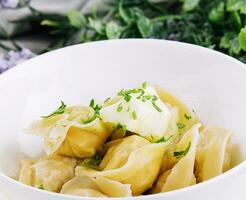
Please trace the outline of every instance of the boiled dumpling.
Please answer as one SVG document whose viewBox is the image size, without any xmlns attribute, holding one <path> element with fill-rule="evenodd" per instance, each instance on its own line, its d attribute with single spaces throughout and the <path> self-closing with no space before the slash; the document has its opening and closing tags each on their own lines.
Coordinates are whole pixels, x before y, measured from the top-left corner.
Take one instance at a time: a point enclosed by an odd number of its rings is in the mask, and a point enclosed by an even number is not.
<svg viewBox="0 0 246 200">
<path fill-rule="evenodd" d="M 162 101 L 169 104 L 173 107 L 177 107 L 179 111 L 179 121 L 177 124 L 179 131 L 181 134 L 184 133 L 192 127 L 192 126 L 200 121 L 196 115 L 193 110 L 189 109 L 184 103 L 180 101 L 178 97 L 175 96 L 166 90 L 158 86 L 155 86 L 157 93 Z"/>
<path fill-rule="evenodd" d="M 179 111 L 178 107 L 174 106 L 173 108 L 170 104 L 167 104 L 168 108 L 169 108 L 170 112 L 171 115 L 169 124 L 167 130 L 165 134 L 165 138 L 170 140 L 170 143 L 173 144 L 174 144 L 179 141 L 180 137 L 179 130 L 177 126 L 177 124 L 179 121 L 180 116 L 179 115 Z"/>
<path fill-rule="evenodd" d="M 34 122 L 31 126 L 27 131 L 32 134 L 41 135 L 44 139 L 44 149 L 48 155 L 52 154 L 55 152 L 59 154 L 74 157 L 78 157 L 82 158 L 86 157 L 93 156 L 97 150 L 101 147 L 110 133 L 109 128 L 99 119 L 94 117 L 94 113 L 93 109 L 89 107 L 79 106 L 64 108 L 64 113 L 53 115 L 46 117 L 41 120 Z"/>
<path fill-rule="evenodd" d="M 141 88 L 129 90 L 122 90 L 117 94 L 122 98 L 118 98 L 107 106 L 103 107 L 101 111 L 101 117 L 103 121 L 108 123 L 115 124 L 119 123 L 125 126 L 127 130 L 135 133 L 144 137 L 153 142 L 163 137 L 167 129 L 169 122 L 170 118 L 170 114 L 169 110 L 165 104 L 159 98 L 154 88 L 145 86 Z"/>
<path fill-rule="evenodd" d="M 62 194 L 66 194 L 79 196 L 96 197 L 130 197 L 131 195 L 130 185 L 123 184 L 119 182 L 108 179 L 101 177 L 95 177 L 97 178 L 85 176 L 81 176 L 79 177 L 75 177 L 63 185 L 61 192 Z"/>
<path fill-rule="evenodd" d="M 175 141 L 177 142 L 171 146 L 166 152 L 163 158 L 162 167 L 161 165 L 160 173 L 162 173 L 172 168 L 181 158 L 182 157 L 174 157 L 173 155 L 175 151 L 179 151 L 180 148 L 183 148 L 183 145 L 182 140 L 179 142 Z M 176 138 L 174 134 L 175 140 L 179 139 L 178 138 L 178 135 Z M 170 140 L 173 142 L 174 142 L 174 140 Z M 181 143 L 181 147 L 180 145 Z"/>
<path fill-rule="evenodd" d="M 166 184 L 168 176 L 171 174 L 172 170 L 170 170 L 172 169 L 168 170 L 158 177 L 158 180 L 155 186 L 152 190 L 152 193 L 158 193 L 162 192 L 162 189 L 165 184 Z M 190 182 L 191 183 L 187 185 L 189 186 L 193 186 L 192 185 L 196 184 L 196 178 L 194 174 L 193 175 L 193 176 Z"/>
<path fill-rule="evenodd" d="M 30 185 L 31 186 L 33 182 L 33 169 L 31 167 L 32 164 L 34 164 L 34 161 L 30 160 L 21 160 L 20 163 L 20 169 L 18 181 L 27 185 Z"/>
<path fill-rule="evenodd" d="M 119 160 L 120 161 L 119 168 L 114 167 L 117 166 L 117 162 L 113 164 L 113 169 L 98 171 L 80 166 L 76 167 L 76 175 L 80 176 L 81 175 L 87 175 L 95 177 L 101 176 L 110 179 L 120 182 L 124 184 L 130 184 L 133 195 L 137 195 L 141 194 L 152 186 L 157 176 L 162 162 L 162 158 L 167 146 L 167 143 L 150 143 L 138 148 L 130 153 L 128 159 L 124 158 Z M 104 167 L 107 168 L 107 165 Z"/>
<path fill-rule="evenodd" d="M 205 128 L 201 133 L 201 137 L 200 141 L 198 145 L 196 157 L 196 174 L 199 182 L 207 180 L 212 178 L 221 174 L 229 169 L 230 169 L 231 153 L 231 133 L 225 129 L 211 126 L 207 127 L 205 127 Z"/>
<path fill-rule="evenodd" d="M 151 143 L 147 140 L 141 137 L 134 135 L 132 136 L 130 136 L 123 139 L 121 139 L 121 141 L 109 148 L 103 159 L 100 164 L 100 169 L 104 170 L 115 169 L 120 167 L 126 163 L 130 154 L 135 150 L 145 145 L 149 144 Z"/>
<path fill-rule="evenodd" d="M 55 192 L 59 192 L 63 184 L 69 180 L 74 177 L 74 169 L 76 164 L 76 160 L 72 158 L 68 158 L 60 156 L 50 156 L 52 157 L 43 158 L 36 162 L 32 161 L 23 161 L 21 162 L 21 166 L 19 178 L 19 181 L 25 184 L 35 187 Z"/>
<path fill-rule="evenodd" d="M 173 154 L 173 157 L 178 158 L 180 159 L 172 169 L 160 176 L 157 182 L 156 186 L 153 191 L 156 192 L 162 192 L 171 191 L 177 189 L 178 189 L 189 186 L 196 183 L 194 173 L 193 174 L 194 168 L 195 158 L 196 152 L 196 148 L 199 138 L 199 130 L 200 124 L 195 124 L 189 131 L 185 133 L 180 142 L 178 143 L 176 148 Z"/>
</svg>

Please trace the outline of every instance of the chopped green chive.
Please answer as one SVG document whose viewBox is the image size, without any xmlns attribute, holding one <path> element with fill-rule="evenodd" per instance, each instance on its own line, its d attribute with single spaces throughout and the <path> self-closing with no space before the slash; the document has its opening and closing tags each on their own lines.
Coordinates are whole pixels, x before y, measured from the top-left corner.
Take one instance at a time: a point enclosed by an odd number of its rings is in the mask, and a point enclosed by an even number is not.
<svg viewBox="0 0 246 200">
<path fill-rule="evenodd" d="M 42 116 L 42 118 L 47 118 L 61 114 L 63 114 L 65 111 L 66 106 L 62 100 L 61 103 L 61 104 L 59 108 L 49 115 L 47 116 Z"/>
<path fill-rule="evenodd" d="M 179 122 L 176 124 L 179 129 L 183 129 L 185 126 L 183 123 Z"/>
<path fill-rule="evenodd" d="M 167 138 L 163 137 L 156 141 L 155 143 L 163 143 L 168 141 L 174 136 L 172 135 L 170 136 L 166 139 Z"/>
<path fill-rule="evenodd" d="M 162 110 L 158 107 L 154 101 L 152 101 L 152 104 L 153 106 L 158 112 L 162 112 Z"/>
<path fill-rule="evenodd" d="M 93 98 L 90 102 L 89 106 L 92 108 L 94 108 L 95 100 Z"/>
<path fill-rule="evenodd" d="M 151 136 L 151 141 L 154 141 L 154 137 L 151 133 L 150 138 Z"/>
<path fill-rule="evenodd" d="M 190 120 L 192 118 L 191 115 L 190 115 L 186 113 L 185 112 L 184 117 L 188 120 Z"/>
<path fill-rule="evenodd" d="M 153 95 L 152 100 L 152 101 L 156 101 L 158 99 L 156 95 Z"/>
<path fill-rule="evenodd" d="M 151 94 L 146 94 L 148 95 L 145 95 L 144 94 L 143 99 L 150 100 L 151 100 L 152 96 Z"/>
<path fill-rule="evenodd" d="M 111 98 L 112 97 L 108 97 L 104 102 L 104 103 L 108 102 Z"/>
<path fill-rule="evenodd" d="M 98 169 L 100 163 L 102 159 L 102 158 L 101 156 L 96 154 L 97 155 L 95 155 L 91 158 L 87 158 L 80 164 L 85 167 L 94 169 Z"/>
<path fill-rule="evenodd" d="M 118 123 L 116 127 L 116 130 L 114 131 L 119 131 L 119 130 L 123 132 L 121 133 L 124 137 L 125 136 L 127 129 L 126 125 L 121 125 L 123 124 Z"/>
<path fill-rule="evenodd" d="M 147 88 L 147 83 L 146 80 L 143 84 L 142 82 L 142 88 L 145 89 Z"/>
<path fill-rule="evenodd" d="M 173 154 L 175 158 L 176 157 L 179 158 L 186 155 L 188 152 L 191 146 L 191 142 L 189 142 L 189 143 L 185 150 L 183 151 L 172 152 L 175 154 Z"/>
<path fill-rule="evenodd" d="M 86 124 L 91 122 L 95 120 L 96 118 L 100 118 L 100 111 L 102 107 L 102 106 L 97 105 L 99 104 L 95 104 L 95 100 L 93 98 L 90 102 L 89 106 L 94 110 L 94 115 L 90 118 L 86 119 L 88 120 L 82 121 L 82 123 Z"/>
<path fill-rule="evenodd" d="M 137 118 L 137 116 L 136 111 L 133 111 L 132 113 L 132 117 L 135 121 Z"/>
<path fill-rule="evenodd" d="M 155 95 L 152 95 L 148 93 L 146 94 L 144 90 L 147 86 L 147 82 L 145 82 L 142 84 L 142 88 L 133 89 L 129 90 L 125 90 L 123 89 L 118 92 L 118 95 L 124 97 L 124 99 L 127 103 L 128 102 L 131 100 L 132 96 L 129 94 L 134 94 L 138 93 L 139 94 L 136 98 L 142 101 L 142 102 L 151 101 L 153 106 L 158 112 L 162 112 L 162 110 L 161 108 L 157 106 L 156 102 L 158 99 L 159 98 Z"/>
<path fill-rule="evenodd" d="M 124 99 L 127 103 L 128 102 L 131 100 L 131 96 L 128 94 L 127 93 L 124 97 Z"/>
<path fill-rule="evenodd" d="M 122 103 L 120 103 L 117 107 L 117 112 L 121 112 L 123 108 L 122 105 Z"/>
<path fill-rule="evenodd" d="M 38 186 L 38 189 L 44 190 L 44 187 L 42 183 Z"/>
</svg>

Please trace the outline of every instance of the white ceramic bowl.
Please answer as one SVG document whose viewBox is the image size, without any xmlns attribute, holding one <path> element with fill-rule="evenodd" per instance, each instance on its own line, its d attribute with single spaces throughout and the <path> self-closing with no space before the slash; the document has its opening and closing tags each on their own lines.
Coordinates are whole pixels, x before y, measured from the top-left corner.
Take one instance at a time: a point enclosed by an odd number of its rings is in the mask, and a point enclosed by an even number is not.
<svg viewBox="0 0 246 200">
<path fill-rule="evenodd" d="M 17 175 L 19 160 L 26 155 L 34 157 L 41 153 L 41 143 L 40 138 L 23 134 L 22 129 L 34 118 L 47 113 L 59 104 L 61 99 L 68 104 L 88 103 L 91 98 L 103 99 L 114 94 L 121 88 L 127 88 L 138 85 L 146 80 L 151 84 L 156 84 L 165 87 L 183 99 L 190 107 L 194 108 L 198 115 L 205 124 L 212 124 L 224 127 L 234 132 L 233 142 L 235 147 L 233 153 L 233 163 L 238 165 L 224 174 L 209 181 L 193 186 L 172 192 L 133 198 L 141 200 L 145 199 L 180 200 L 234 199 L 240 200 L 244 198 L 242 186 L 246 176 L 242 175 L 246 170 L 246 163 L 242 162 L 246 157 L 246 127 L 245 123 L 246 105 L 246 70 L 244 64 L 226 55 L 205 48 L 183 43 L 159 40 L 115 40 L 89 43 L 61 49 L 36 57 L 24 63 L 0 76 L 0 131 L 1 135 L 0 142 L 0 191 L 10 200 L 61 200 L 92 199 L 78 197 L 66 196 L 39 190 L 19 183 L 7 177 Z M 241 177 L 239 182 L 237 177 Z"/>
</svg>

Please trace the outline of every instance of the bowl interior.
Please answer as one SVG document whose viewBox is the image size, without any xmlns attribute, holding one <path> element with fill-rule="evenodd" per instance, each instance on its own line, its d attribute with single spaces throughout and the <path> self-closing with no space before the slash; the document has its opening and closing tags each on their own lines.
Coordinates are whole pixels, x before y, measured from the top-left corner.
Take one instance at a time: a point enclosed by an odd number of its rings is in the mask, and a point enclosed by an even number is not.
<svg viewBox="0 0 246 200">
<path fill-rule="evenodd" d="M 236 165 L 246 158 L 246 128 L 244 123 L 246 110 L 246 72 L 244 64 L 222 54 L 201 47 L 175 42 L 152 40 L 121 40 L 119 41 L 106 41 L 73 46 L 42 55 L 30 60 L 11 70 L 0 77 L 0 119 L 1 123 L 0 130 L 1 134 L 0 147 L 0 161 L 0 171 L 9 176 L 15 176 L 18 170 L 19 160 L 26 156 L 36 157 L 42 153 L 42 140 L 37 137 L 23 134 L 23 130 L 32 120 L 48 113 L 58 106 L 62 100 L 67 104 L 88 104 L 90 99 L 103 100 L 110 96 L 114 96 L 121 88 L 128 88 L 137 86 L 146 80 L 151 84 L 156 84 L 166 88 L 178 96 L 187 104 L 196 111 L 201 120 L 206 124 L 222 126 L 234 132 L 233 142 L 234 146 L 233 155 L 233 164 Z"/>
</svg>

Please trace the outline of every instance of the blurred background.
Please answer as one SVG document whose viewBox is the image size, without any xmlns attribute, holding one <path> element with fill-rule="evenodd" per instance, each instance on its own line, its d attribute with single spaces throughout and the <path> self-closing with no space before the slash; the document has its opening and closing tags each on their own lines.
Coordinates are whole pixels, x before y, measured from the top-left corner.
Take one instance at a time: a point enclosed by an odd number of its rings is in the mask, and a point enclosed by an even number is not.
<svg viewBox="0 0 246 200">
<path fill-rule="evenodd" d="M 186 42 L 202 46 L 220 51 L 246 63 L 246 0 L 137 0 L 0 0 L 0 74 L 13 67 L 17 64 L 37 55 L 59 48 L 79 43 L 102 40 L 124 38 L 151 38 L 172 40 Z"/>
</svg>

